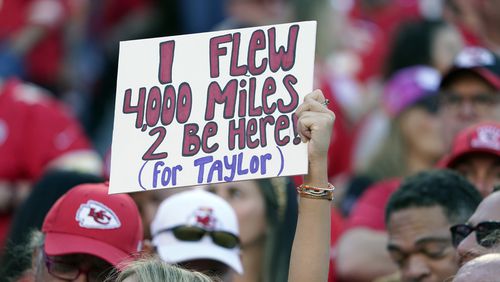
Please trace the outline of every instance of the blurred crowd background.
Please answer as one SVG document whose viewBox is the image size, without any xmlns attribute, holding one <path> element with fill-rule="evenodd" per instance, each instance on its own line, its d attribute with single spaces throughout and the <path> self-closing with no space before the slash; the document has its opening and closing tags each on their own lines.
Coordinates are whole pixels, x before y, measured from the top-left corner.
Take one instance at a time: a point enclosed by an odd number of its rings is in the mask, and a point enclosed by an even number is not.
<svg viewBox="0 0 500 282">
<path fill-rule="evenodd" d="M 450 149 L 452 140 L 457 130 L 445 125 L 439 117 L 440 96 L 423 94 L 437 92 L 442 78 L 452 67 L 459 52 L 468 46 L 481 46 L 500 56 L 500 1 L 490 0 L 0 0 L 0 153 L 0 242 L 2 246 L 9 231 L 12 216 L 31 193 L 34 185 L 50 167 L 69 168 L 106 178 L 109 174 L 109 154 L 111 143 L 119 41 L 316 19 L 318 23 L 315 74 L 315 88 L 320 88 L 331 102 L 329 106 L 336 114 L 328 172 L 330 180 L 337 188 L 332 224 L 332 266 L 337 265 L 343 275 L 352 271 L 337 261 L 337 240 L 357 220 L 350 218 L 353 208 L 370 185 L 389 179 L 389 186 L 399 186 L 399 179 L 433 167 Z M 147 227 L 159 203 L 167 196 L 167 192 L 133 194 Z M 497 100 L 475 101 L 479 112 L 497 104 Z M 42 201 L 43 193 L 31 201 Z M 300 177 L 294 177 L 295 184 L 301 183 Z M 479 120 L 470 118 L 470 124 Z M 337 275 L 331 274 L 332 282 Z M 238 197 L 232 194 L 225 198 Z"/>
</svg>

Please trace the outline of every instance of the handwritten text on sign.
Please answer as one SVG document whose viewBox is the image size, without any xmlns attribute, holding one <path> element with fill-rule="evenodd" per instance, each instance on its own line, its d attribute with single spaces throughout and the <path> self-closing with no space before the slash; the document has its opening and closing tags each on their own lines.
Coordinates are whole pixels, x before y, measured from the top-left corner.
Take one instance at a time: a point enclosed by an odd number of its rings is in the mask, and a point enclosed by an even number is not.
<svg viewBox="0 0 500 282">
<path fill-rule="evenodd" d="M 307 171 L 306 147 L 301 143 L 295 128 L 296 119 L 293 113 L 301 102 L 303 96 L 312 90 L 312 82 L 315 36 L 315 22 L 297 23 L 190 35 L 121 42 L 112 151 L 110 193 L 157 189 L 165 187 L 175 187 L 285 175 L 302 174 Z"/>
</svg>

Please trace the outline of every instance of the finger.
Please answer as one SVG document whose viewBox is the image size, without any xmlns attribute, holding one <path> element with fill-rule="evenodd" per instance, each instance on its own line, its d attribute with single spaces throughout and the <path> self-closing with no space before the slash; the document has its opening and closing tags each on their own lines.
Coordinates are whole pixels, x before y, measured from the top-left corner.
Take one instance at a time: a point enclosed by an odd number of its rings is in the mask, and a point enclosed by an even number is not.
<svg viewBox="0 0 500 282">
<path fill-rule="evenodd" d="M 334 113 L 330 111 L 327 113 L 323 112 L 321 113 L 310 111 L 305 111 L 301 113 L 300 117 L 312 117 L 318 119 L 318 120 L 323 119 L 327 122 L 330 121 L 333 123 L 335 120 L 335 115 Z"/>
<path fill-rule="evenodd" d="M 323 93 L 322 94 L 321 90 L 318 89 L 308 94 L 304 97 L 304 100 L 299 107 L 297 110 L 297 111 L 301 108 L 300 106 L 301 106 L 308 103 L 308 102 L 315 101 L 320 103 L 324 103 L 325 101 L 325 99 Z"/>
<path fill-rule="evenodd" d="M 334 113 L 322 104 L 320 102 L 310 99 L 304 101 L 297 109 L 295 113 L 299 118 L 301 114 L 306 111 L 316 112 L 323 113 L 327 113 L 334 116 Z"/>
<path fill-rule="evenodd" d="M 311 138 L 311 132 L 305 121 L 304 123 L 304 118 L 299 118 L 297 122 L 297 130 L 302 142 L 305 143 Z"/>
<path fill-rule="evenodd" d="M 321 103 L 324 102 L 325 99 L 323 94 L 321 90 L 319 89 L 317 89 L 312 92 L 306 95 L 304 99 L 304 101 L 309 100 L 313 100 Z"/>
</svg>

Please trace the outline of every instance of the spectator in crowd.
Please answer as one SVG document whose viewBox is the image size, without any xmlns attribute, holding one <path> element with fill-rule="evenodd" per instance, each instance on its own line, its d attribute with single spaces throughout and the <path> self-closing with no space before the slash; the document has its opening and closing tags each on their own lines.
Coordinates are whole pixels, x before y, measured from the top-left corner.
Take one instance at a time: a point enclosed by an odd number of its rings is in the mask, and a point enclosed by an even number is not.
<svg viewBox="0 0 500 282">
<path fill-rule="evenodd" d="M 19 276 L 21 272 L 30 267 L 31 263 L 31 255 L 29 252 L 26 257 L 18 255 L 24 252 L 29 239 L 29 236 L 33 229 L 40 230 L 43 224 L 45 216 L 55 202 L 65 193 L 74 186 L 84 183 L 101 183 L 103 179 L 95 175 L 71 171 L 55 170 L 51 170 L 46 173 L 34 186 L 32 191 L 27 198 L 21 205 L 15 214 L 7 241 L 6 250 L 2 258 L 0 265 L 0 277 L 13 278 Z"/>
<path fill-rule="evenodd" d="M 461 131 L 454 140 L 450 154 L 443 158 L 440 162 L 440 166 L 458 171 L 462 175 L 466 177 L 476 188 L 485 197 L 492 193 L 494 187 L 500 183 L 500 122 L 482 122 L 471 126 Z"/>
<path fill-rule="evenodd" d="M 50 210 L 45 218 L 41 232 L 35 231 L 31 240 L 33 264 L 31 274 L 35 281 L 75 281 L 79 279 L 85 281 L 104 281 L 105 277 L 114 269 L 119 267 L 136 258 L 142 247 L 142 223 L 136 206 L 131 198 L 126 194 L 108 195 L 108 186 L 104 184 L 82 184 L 73 188 L 60 198 Z"/>
<path fill-rule="evenodd" d="M 0 78 L 6 78 L 12 76 L 25 76 L 27 80 L 31 81 L 48 88 L 54 90 L 57 83 L 65 55 L 64 44 L 64 29 L 74 11 L 75 3 L 65 0 L 29 0 L 20 2 L 15 0 L 3 0 L 0 12 Z"/>
<path fill-rule="evenodd" d="M 110 277 L 105 281 L 114 282 L 134 282 L 165 281 L 188 282 L 211 282 L 216 281 L 215 278 L 211 278 L 199 272 L 195 272 L 183 269 L 177 266 L 168 264 L 160 259 L 155 258 L 143 259 L 131 263 L 120 272 Z"/>
<path fill-rule="evenodd" d="M 491 52 L 485 49 L 478 47 L 467 47 L 460 52 L 455 59 L 454 66 L 443 78 L 440 85 L 441 94 L 440 113 L 443 124 L 443 134 L 447 148 L 450 148 L 451 142 L 458 132 L 466 127 L 478 122 L 486 120 L 500 121 L 500 59 Z"/>
<path fill-rule="evenodd" d="M 420 20 L 404 23 L 400 26 L 393 40 L 388 56 L 384 76 L 388 79 L 398 71 L 404 68 L 416 65 L 425 65 L 436 69 L 442 74 L 446 73 L 453 64 L 453 59 L 463 47 L 463 41 L 459 32 L 455 27 L 441 20 Z"/>
<path fill-rule="evenodd" d="M 390 48 L 386 62 L 383 77 L 387 84 L 394 77 L 396 73 L 403 69 L 415 66 L 426 66 L 435 69 L 440 75 L 445 73 L 449 70 L 453 63 L 453 59 L 463 47 L 463 43 L 459 32 L 452 26 L 441 20 L 425 20 L 421 19 L 403 23 L 398 28 L 394 38 L 390 44 Z M 384 103 L 386 91 L 382 92 L 382 105 L 371 112 L 361 125 L 359 132 L 359 136 L 356 141 L 354 164 L 358 172 L 365 170 L 367 165 L 380 150 L 380 146 L 387 146 L 384 139 L 385 135 L 393 133 L 392 121 L 393 115 L 386 115 Z M 357 197 L 354 200 L 361 194 L 363 190 L 359 191 L 354 189 L 348 193 Z M 354 181 L 362 181 L 365 179 L 355 177 Z M 373 94 L 379 93 L 379 90 L 372 90 Z M 363 101 L 366 107 L 366 98 Z M 384 156 L 391 156 L 392 154 Z"/>
<path fill-rule="evenodd" d="M 49 168 L 55 168 L 92 173 L 98 175 L 102 172 L 100 157 L 91 149 L 90 143 L 80 126 L 61 103 L 51 98 L 47 92 L 36 86 L 24 83 L 16 79 L 0 81 L 0 153 L 2 157 L 0 161 L 0 246 L 3 247 L 5 238 L 13 213 L 17 207 L 29 194 L 31 185 Z"/>
<path fill-rule="evenodd" d="M 451 231 L 453 243 L 457 250 L 460 266 L 475 258 L 488 253 L 500 253 L 500 192 L 496 191 L 482 201 L 477 209 L 469 219 L 451 227 Z"/>
<path fill-rule="evenodd" d="M 499 166 L 500 145 L 496 145 L 500 143 L 500 130 L 498 122 L 483 122 L 465 129 L 460 132 L 454 140 L 451 152 L 440 161 L 439 166 L 443 168 L 448 168 L 456 171 L 468 179 L 484 197 L 490 194 L 496 184 L 498 184 L 498 177 L 497 173 Z M 345 243 L 354 242 L 361 239 L 371 246 L 365 246 L 365 250 L 378 250 L 379 254 L 373 252 L 373 257 L 378 257 L 381 264 L 383 263 L 380 252 L 381 246 L 386 239 L 386 235 L 383 222 L 383 218 L 380 214 L 387 202 L 389 197 L 394 191 L 398 189 L 398 181 L 394 180 L 388 182 L 384 182 L 369 189 L 365 195 L 358 201 L 357 206 L 351 216 L 349 224 L 358 226 L 350 231 L 354 235 L 345 238 Z M 386 263 L 387 271 L 389 271 L 390 266 Z M 368 258 L 365 251 L 363 258 Z"/>
<path fill-rule="evenodd" d="M 372 187 L 367 188 L 351 186 L 350 189 L 357 189 L 368 190 L 354 205 L 347 227 L 349 230 L 344 233 L 339 241 L 337 257 L 337 269 L 341 278 L 350 281 L 370 281 L 382 274 L 396 270 L 388 256 L 383 243 L 386 237 L 384 230 L 384 207 L 391 193 L 395 191 L 399 185 L 399 179 L 423 170 L 432 168 L 444 152 L 444 147 L 440 138 L 440 126 L 436 111 L 436 99 L 440 76 L 438 72 L 430 67 L 420 66 L 415 66 L 400 70 L 388 81 L 384 90 L 383 105 L 386 112 L 392 119 L 388 136 L 379 151 L 361 175 L 369 180 L 368 184 L 377 181 Z M 366 203 L 367 192 L 371 194 L 370 203 Z M 373 209 L 372 205 L 377 205 L 377 209 Z"/>
<path fill-rule="evenodd" d="M 218 196 L 200 189 L 189 190 L 170 196 L 161 203 L 151 225 L 152 243 L 161 259 L 168 263 L 180 265 L 188 269 L 199 271 L 222 277 L 228 275 L 230 267 L 239 274 L 244 273 L 240 258 L 239 233 L 238 224 L 235 212 L 228 203 Z"/>
<path fill-rule="evenodd" d="M 472 1 L 460 0 L 449 0 L 444 2 L 443 18 L 449 22 L 459 27 L 464 37 L 469 45 L 480 45 L 485 47 L 500 55 L 500 33 L 498 27 L 500 24 L 500 3 L 495 0 Z"/>
<path fill-rule="evenodd" d="M 129 194 L 132 198 L 136 204 L 138 208 L 141 215 L 142 221 L 145 227 L 144 230 L 144 239 L 151 240 L 152 236 L 150 228 L 152 222 L 160 205 L 166 198 L 184 190 L 178 189 L 161 189 L 163 190 L 148 191 L 138 192 Z"/>
<path fill-rule="evenodd" d="M 439 115 L 446 148 L 450 148 L 451 140 L 458 131 L 474 123 L 488 119 L 495 120 L 500 119 L 499 98 L 498 93 L 500 82 L 500 72 L 498 60 L 492 53 L 484 49 L 475 47 L 469 47 L 460 52 L 455 60 L 453 69 L 442 78 L 440 85 L 440 104 Z M 337 262 L 341 275 L 350 273 L 356 276 L 347 279 L 355 281 L 357 276 L 362 281 L 369 281 L 383 273 L 388 274 L 394 270 L 383 251 L 383 246 L 387 236 L 384 230 L 382 212 L 388 198 L 398 187 L 397 182 L 393 181 L 388 183 L 381 183 L 379 187 L 373 187 L 366 191 L 357 202 L 348 222 L 347 227 L 358 226 L 344 234 L 339 244 L 339 258 Z M 343 246 L 355 246 L 361 248 L 357 249 L 343 248 Z M 358 257 L 352 254 L 363 254 Z M 365 242 L 362 246 L 357 242 Z"/>
<path fill-rule="evenodd" d="M 213 270 L 218 260 L 226 268 L 231 267 L 237 272 L 242 270 L 242 265 L 238 258 L 238 233 L 236 216 L 229 205 L 219 197 L 201 190 L 194 190 L 174 195 L 167 199 L 161 204 L 152 226 L 153 243 L 162 259 L 171 263 L 182 262 L 181 265 L 190 269 L 203 270 Z M 334 117 L 333 113 L 325 107 L 325 99 L 320 91 L 316 91 L 306 96 L 305 101 L 297 110 L 299 135 L 304 142 L 308 142 L 309 172 L 304 179 L 304 184 L 297 188 L 301 197 L 299 208 L 303 211 L 297 217 L 301 226 L 297 226 L 290 260 L 289 281 L 325 281 L 328 276 L 330 229 L 330 219 L 331 201 L 333 197 L 333 187 L 328 183 L 326 153 L 328 149 Z M 313 260 L 317 263 L 306 269 L 298 267 Z M 276 179 L 280 182 L 285 179 Z"/>
<path fill-rule="evenodd" d="M 439 121 L 436 115 L 437 110 L 436 97 L 440 76 L 436 70 L 425 66 L 413 66 L 399 71 L 387 82 L 384 89 L 382 105 L 388 115 L 392 119 L 388 136 L 386 140 L 366 170 L 366 174 L 378 181 L 390 178 L 407 176 L 434 166 L 444 153 L 444 148 L 439 136 L 440 132 Z"/>
<path fill-rule="evenodd" d="M 288 273 L 289 261 L 296 223 L 297 215 L 297 207 L 296 194 L 290 180 L 286 178 L 274 178 L 239 182 L 225 183 L 212 185 L 209 189 L 226 200 L 235 210 L 240 227 L 242 261 L 245 273 L 241 276 L 234 273 L 233 281 L 288 281 Z"/>
<path fill-rule="evenodd" d="M 498 280 L 498 277 L 500 277 L 500 254 L 496 253 L 497 254 L 489 254 L 478 257 L 470 261 L 461 267 L 458 272 L 456 276 L 454 277 L 453 282 L 467 282 L 471 281 L 478 282 L 490 282 Z"/>
<path fill-rule="evenodd" d="M 392 259 L 398 266 L 401 272 L 401 281 L 443 281 L 455 274 L 458 269 L 458 265 L 449 232 L 449 228 L 453 225 L 462 222 L 472 214 L 481 200 L 481 195 L 466 179 L 454 172 L 446 170 L 437 170 L 417 174 L 406 179 L 401 186 L 391 197 L 387 205 L 385 218 L 389 237 L 387 248 Z"/>
</svg>

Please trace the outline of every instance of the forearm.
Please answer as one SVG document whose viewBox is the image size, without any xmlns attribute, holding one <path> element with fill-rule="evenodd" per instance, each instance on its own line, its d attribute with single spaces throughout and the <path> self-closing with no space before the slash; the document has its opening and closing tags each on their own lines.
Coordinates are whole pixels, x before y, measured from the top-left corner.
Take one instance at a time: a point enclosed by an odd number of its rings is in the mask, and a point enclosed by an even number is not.
<svg viewBox="0 0 500 282">
<path fill-rule="evenodd" d="M 319 281 L 323 282 L 328 280 L 330 240 L 330 226 L 331 202 L 327 200 L 319 199 L 300 198 L 299 207 L 299 212 L 296 232 L 292 249 L 290 264 L 289 281 Z M 304 184 L 317 187 L 328 187 L 326 160 L 314 164 L 310 164 L 309 173 L 304 179 Z"/>
<path fill-rule="evenodd" d="M 340 240 L 337 249 L 337 256 L 336 260 L 338 277 L 343 281 L 372 281 L 376 278 L 397 271 L 397 268 L 391 260 L 386 249 L 387 239 L 387 235 L 385 232 L 366 229 L 364 228 L 356 228 L 345 233 Z"/>
</svg>

